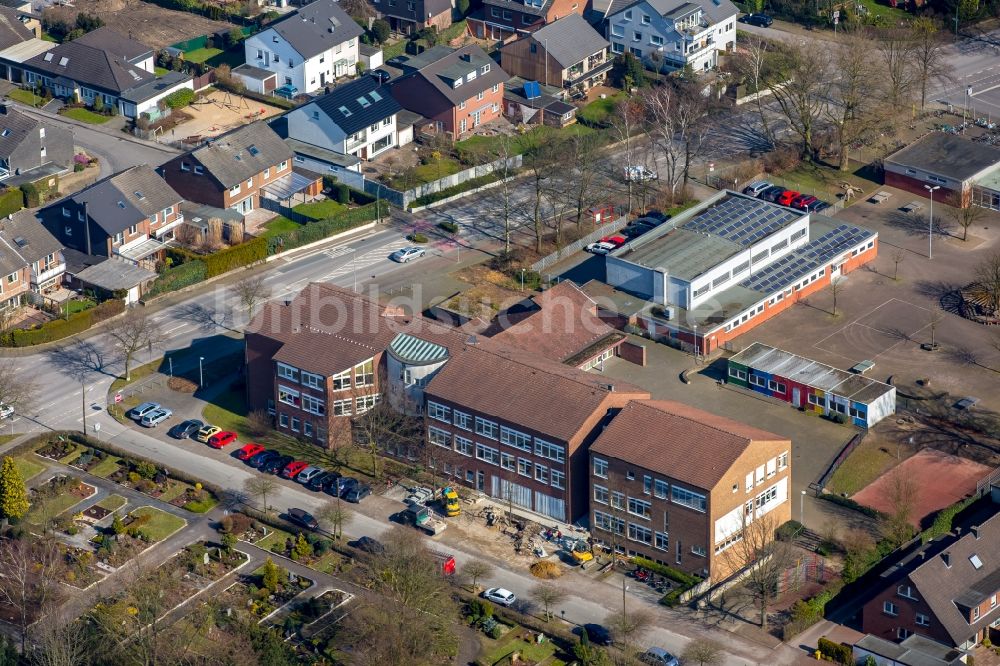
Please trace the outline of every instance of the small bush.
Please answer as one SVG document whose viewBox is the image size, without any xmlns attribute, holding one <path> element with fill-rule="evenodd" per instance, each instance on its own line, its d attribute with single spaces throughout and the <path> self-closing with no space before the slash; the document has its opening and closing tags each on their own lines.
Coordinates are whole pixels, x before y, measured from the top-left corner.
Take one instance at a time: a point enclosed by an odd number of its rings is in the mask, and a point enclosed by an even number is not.
<svg viewBox="0 0 1000 666">
<path fill-rule="evenodd" d="M 164 103 L 171 109 L 179 109 L 189 105 L 195 99 L 195 94 L 193 90 L 189 89 L 180 89 L 164 98 Z"/>
<path fill-rule="evenodd" d="M 671 579 L 689 588 L 693 587 L 702 581 L 700 577 L 689 574 L 645 558 L 639 557 L 632 557 L 632 563 L 639 567 L 643 568 Z"/>
<path fill-rule="evenodd" d="M 556 563 L 549 561 L 539 561 L 532 564 L 529 569 L 532 575 L 538 578 L 547 579 L 554 579 L 559 578 L 562 574 L 562 570 Z"/>
<path fill-rule="evenodd" d="M 490 638 L 496 640 L 502 637 L 504 633 L 503 625 L 496 621 L 487 633 Z"/>
<path fill-rule="evenodd" d="M 443 230 L 450 233 L 454 234 L 459 232 L 459 226 L 455 223 L 446 221 L 442 222 L 437 225 Z"/>
<path fill-rule="evenodd" d="M 22 209 L 24 205 L 24 192 L 20 189 L 7 189 L 0 193 L 0 217 L 5 217 L 14 213 Z"/>
<path fill-rule="evenodd" d="M 346 205 L 350 203 L 350 189 L 345 183 L 337 183 L 334 188 L 337 202 Z"/>
<path fill-rule="evenodd" d="M 430 241 L 425 234 L 421 233 L 413 233 L 407 237 L 409 241 L 419 244 L 424 244 Z"/>
<path fill-rule="evenodd" d="M 818 641 L 819 652 L 830 659 L 846 666 L 853 664 L 853 654 L 851 648 L 842 644 L 831 641 L 821 636 Z"/>
<path fill-rule="evenodd" d="M 790 541 L 804 528 L 800 522 L 793 520 L 789 520 L 777 528 L 775 535 L 776 538 L 781 541 Z"/>
</svg>

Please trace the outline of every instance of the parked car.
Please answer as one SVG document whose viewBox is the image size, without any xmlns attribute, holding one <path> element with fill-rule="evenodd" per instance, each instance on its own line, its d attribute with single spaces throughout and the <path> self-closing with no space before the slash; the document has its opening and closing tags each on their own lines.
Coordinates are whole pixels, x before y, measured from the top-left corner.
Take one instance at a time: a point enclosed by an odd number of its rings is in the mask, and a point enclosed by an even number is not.
<svg viewBox="0 0 1000 666">
<path fill-rule="evenodd" d="M 389 258 L 399 263 L 404 263 L 425 256 L 425 251 L 423 248 L 410 246 L 402 248 L 392 253 Z"/>
<path fill-rule="evenodd" d="M 132 418 L 138 420 L 145 416 L 147 414 L 161 407 L 158 403 L 150 402 L 145 402 L 130 410 L 128 415 Z"/>
<path fill-rule="evenodd" d="M 304 461 L 296 461 L 294 460 L 287 464 L 281 471 L 279 475 L 283 478 L 290 479 L 295 479 L 295 477 L 310 465 Z"/>
<path fill-rule="evenodd" d="M 318 475 L 305 484 L 307 489 L 317 492 L 324 491 L 328 484 L 334 483 L 340 475 L 335 472 L 323 472 L 322 474 Z"/>
<path fill-rule="evenodd" d="M 211 447 L 217 449 L 221 449 L 228 445 L 237 442 L 237 435 L 235 432 L 227 431 L 220 431 L 210 437 L 207 443 Z"/>
<path fill-rule="evenodd" d="M 11 406 L 6 404 L 0 403 L 0 420 L 8 418 L 14 414 L 14 408 Z"/>
<path fill-rule="evenodd" d="M 625 182 L 639 182 L 658 179 L 658 173 L 642 165 L 636 165 L 634 166 L 626 166 L 622 169 Z"/>
<path fill-rule="evenodd" d="M 310 465 L 301 471 L 295 478 L 296 481 L 300 483 L 306 484 L 312 479 L 322 475 L 324 471 L 322 468 Z"/>
<path fill-rule="evenodd" d="M 279 452 L 271 450 L 264 450 L 266 451 L 256 454 L 247 460 L 248 465 L 254 468 L 262 469 L 264 465 L 281 456 Z"/>
<path fill-rule="evenodd" d="M 308 529 L 313 530 L 318 529 L 319 525 L 316 519 L 311 514 L 300 508 L 292 508 L 288 510 L 287 514 L 290 520 Z"/>
<path fill-rule="evenodd" d="M 766 189 L 759 194 L 757 198 L 774 203 L 786 190 L 784 187 L 773 185 Z"/>
<path fill-rule="evenodd" d="M 172 411 L 169 409 L 161 407 L 149 412 L 141 418 L 140 423 L 142 426 L 151 428 L 163 422 L 172 416 Z"/>
<path fill-rule="evenodd" d="M 359 483 L 357 479 L 350 477 L 341 477 L 333 484 L 328 492 L 331 494 L 337 493 L 335 494 L 342 497 L 353 487 Z"/>
<path fill-rule="evenodd" d="M 207 443 L 210 438 L 221 431 L 221 428 L 206 423 L 195 435 L 196 440 L 203 443 Z"/>
<path fill-rule="evenodd" d="M 586 246 L 585 250 L 596 255 L 606 255 L 617 248 L 612 243 L 601 242 L 593 243 Z"/>
<path fill-rule="evenodd" d="M 385 546 L 379 541 L 373 538 L 367 536 L 363 536 L 356 541 L 353 545 L 360 550 L 374 554 L 381 554 L 385 552 Z"/>
<path fill-rule="evenodd" d="M 591 623 L 586 623 L 580 628 L 574 629 L 573 634 L 580 635 L 582 629 L 586 629 L 590 643 L 604 646 L 608 646 L 612 645 L 612 639 L 609 630 L 605 627 L 599 624 Z"/>
<path fill-rule="evenodd" d="M 184 439 L 188 438 L 193 434 L 199 431 L 205 425 L 202 421 L 195 419 L 188 419 L 174 426 L 168 431 L 168 435 L 176 439 Z"/>
<path fill-rule="evenodd" d="M 516 596 L 511 592 L 503 588 L 490 588 L 483 592 L 482 596 L 488 600 L 503 606 L 508 607 L 516 602 Z"/>
<path fill-rule="evenodd" d="M 255 456 L 265 451 L 265 447 L 255 443 L 248 443 L 238 450 L 235 454 L 236 458 L 243 461 L 248 461 Z"/>
<path fill-rule="evenodd" d="M 654 228 L 653 226 L 644 224 L 631 224 L 623 230 L 626 235 L 630 240 L 648 232 Z"/>
<path fill-rule="evenodd" d="M 277 457 L 270 459 L 258 468 L 262 471 L 262 472 L 276 474 L 295 459 L 291 456 L 279 454 Z"/>
<path fill-rule="evenodd" d="M 344 495 L 344 499 L 349 502 L 358 503 L 363 499 L 371 494 L 371 487 L 365 484 L 356 484 L 347 490 Z"/>
<path fill-rule="evenodd" d="M 802 194 L 800 196 L 795 198 L 791 203 L 792 207 L 803 211 L 807 210 L 808 205 L 818 200 L 814 195 Z"/>
<path fill-rule="evenodd" d="M 610 236 L 606 236 L 600 239 L 600 243 L 608 243 L 618 247 L 627 243 L 627 238 L 621 235 L 612 235 Z"/>
<path fill-rule="evenodd" d="M 651 647 L 639 657 L 641 662 L 655 666 L 679 666 L 679 660 L 663 648 L 655 647 Z"/>
<path fill-rule="evenodd" d="M 371 76 L 375 78 L 379 83 L 385 83 L 391 79 L 391 74 L 387 71 L 379 69 L 376 69 L 369 72 Z"/>
<path fill-rule="evenodd" d="M 829 203 L 822 200 L 817 199 L 806 206 L 806 210 L 809 212 L 820 212 L 830 207 Z"/>
<path fill-rule="evenodd" d="M 767 181 L 757 181 L 752 183 L 743 189 L 743 193 L 752 196 L 757 197 L 765 190 L 773 186 L 773 184 Z"/>
<path fill-rule="evenodd" d="M 760 27 L 770 27 L 773 23 L 773 18 L 768 15 L 762 14 L 747 14 L 740 17 L 739 21 L 752 25 Z"/>
<path fill-rule="evenodd" d="M 800 192 L 793 190 L 787 190 L 780 194 L 775 202 L 781 205 L 786 206 L 790 206 L 795 199 L 800 196 Z"/>
</svg>

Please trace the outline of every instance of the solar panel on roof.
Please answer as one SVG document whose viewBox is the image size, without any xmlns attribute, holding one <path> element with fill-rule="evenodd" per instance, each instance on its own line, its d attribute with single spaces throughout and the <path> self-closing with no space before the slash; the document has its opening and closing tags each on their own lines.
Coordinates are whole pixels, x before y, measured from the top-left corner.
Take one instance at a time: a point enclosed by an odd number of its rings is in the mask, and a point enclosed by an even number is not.
<svg viewBox="0 0 1000 666">
<path fill-rule="evenodd" d="M 536 81 L 529 81 L 524 83 L 523 87 L 526 100 L 527 99 L 535 99 L 541 96 L 540 84 Z"/>
</svg>

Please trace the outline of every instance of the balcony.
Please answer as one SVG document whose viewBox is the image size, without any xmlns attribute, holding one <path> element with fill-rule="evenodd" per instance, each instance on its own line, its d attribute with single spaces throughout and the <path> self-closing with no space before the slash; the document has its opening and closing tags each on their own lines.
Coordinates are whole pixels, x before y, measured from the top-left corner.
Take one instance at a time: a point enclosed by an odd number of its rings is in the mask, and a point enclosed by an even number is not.
<svg viewBox="0 0 1000 666">
<path fill-rule="evenodd" d="M 66 264 L 62 262 L 53 262 L 49 267 L 42 271 L 37 273 L 33 269 L 31 272 L 31 283 L 33 287 L 37 287 L 42 284 L 66 272 Z"/>
<path fill-rule="evenodd" d="M 156 239 L 160 239 L 169 231 L 170 231 L 184 223 L 184 218 L 183 214 L 177 214 L 176 218 L 172 222 L 154 230 L 153 233 Z"/>
<path fill-rule="evenodd" d="M 591 79 L 607 72 L 613 67 L 613 61 L 609 59 L 605 59 L 601 64 L 578 73 L 573 71 L 572 69 L 567 72 L 567 77 L 563 83 L 564 87 L 571 87 L 580 83 Z"/>
<path fill-rule="evenodd" d="M 367 137 L 363 134 L 360 138 L 356 140 L 348 138 L 345 143 L 345 153 L 349 152 L 363 146 L 367 145 Z"/>
</svg>

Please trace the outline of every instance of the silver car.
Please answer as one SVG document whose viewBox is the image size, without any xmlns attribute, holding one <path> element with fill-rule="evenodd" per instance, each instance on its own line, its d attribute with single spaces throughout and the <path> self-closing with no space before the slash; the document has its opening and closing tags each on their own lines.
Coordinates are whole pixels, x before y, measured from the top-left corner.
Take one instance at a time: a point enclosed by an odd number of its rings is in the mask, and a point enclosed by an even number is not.
<svg viewBox="0 0 1000 666">
<path fill-rule="evenodd" d="M 162 407 L 158 403 L 150 402 L 145 402 L 135 407 L 129 412 L 129 416 L 134 419 L 141 419 L 149 413 Z"/>
<path fill-rule="evenodd" d="M 663 648 L 655 647 L 651 647 L 639 657 L 640 662 L 653 666 L 679 666 L 678 659 Z"/>
<path fill-rule="evenodd" d="M 307 483 L 320 474 L 324 472 L 322 468 L 310 465 L 301 471 L 296 478 L 296 481 L 303 483 Z"/>
<path fill-rule="evenodd" d="M 393 253 L 390 257 L 393 261 L 400 263 L 405 263 L 411 260 L 425 256 L 425 251 L 423 248 L 410 246 L 402 248 Z"/>
<path fill-rule="evenodd" d="M 151 428 L 163 422 L 172 416 L 172 410 L 165 408 L 159 407 L 142 416 L 140 423 L 142 426 Z"/>
<path fill-rule="evenodd" d="M 490 588 L 483 593 L 483 597 L 488 600 L 503 606 L 508 607 L 514 604 L 516 600 L 516 596 L 511 592 L 503 588 Z"/>
</svg>

